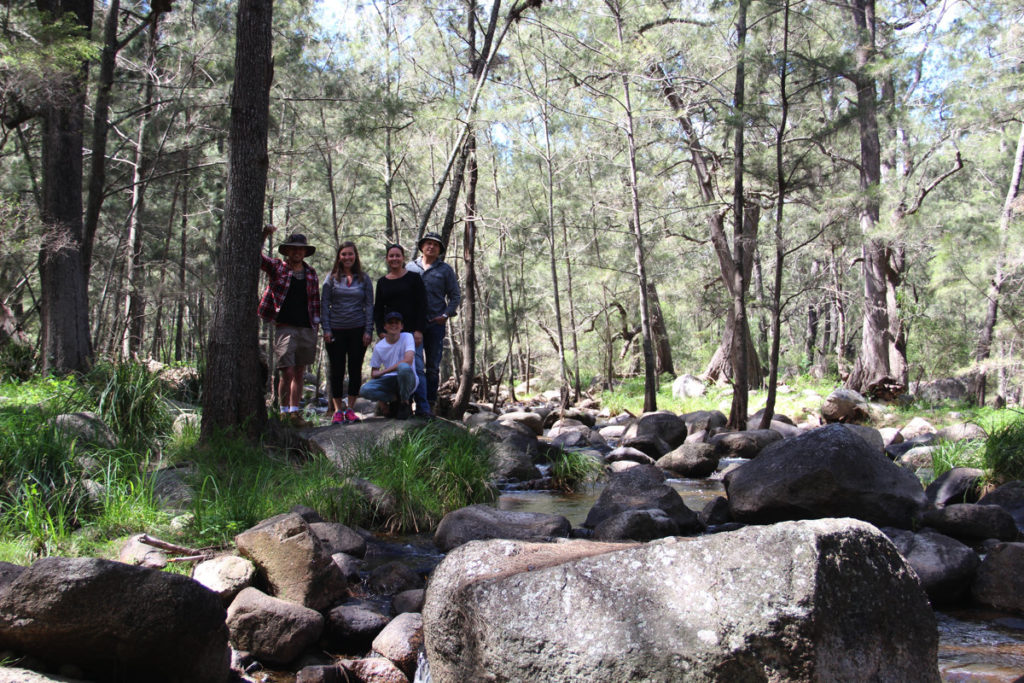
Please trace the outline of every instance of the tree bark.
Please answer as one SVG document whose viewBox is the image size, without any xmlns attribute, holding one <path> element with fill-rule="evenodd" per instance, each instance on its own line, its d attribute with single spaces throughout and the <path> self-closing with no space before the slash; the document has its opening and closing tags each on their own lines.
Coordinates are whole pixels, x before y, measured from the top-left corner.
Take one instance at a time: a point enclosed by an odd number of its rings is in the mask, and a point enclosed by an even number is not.
<svg viewBox="0 0 1024 683">
<path fill-rule="evenodd" d="M 260 362 L 257 318 L 253 309 L 257 294 L 262 223 L 268 165 L 267 138 L 269 118 L 269 93 L 273 75 L 272 48 L 272 20 L 273 0 L 240 0 L 237 16 L 237 33 L 235 59 L 235 80 L 232 91 L 229 138 L 228 177 L 224 222 L 220 243 L 216 295 L 208 340 L 201 436 L 206 441 L 219 431 L 242 433 L 253 439 L 260 434 L 267 419 L 264 395 L 265 371 Z"/>
<path fill-rule="evenodd" d="M 45 228 L 38 260 L 41 292 L 41 338 L 43 371 L 65 372 L 85 370 L 91 362 L 91 348 L 89 336 L 89 311 L 85 265 L 83 258 L 83 201 L 82 190 L 83 170 L 82 147 L 87 64 L 83 62 L 76 77 L 68 80 L 69 92 L 47 105 L 42 113 L 42 152 L 41 156 L 42 186 L 41 217 Z M 93 0 L 37 0 L 37 7 L 55 17 L 71 14 L 79 27 L 87 34 L 92 27 Z"/>
<path fill-rule="evenodd" d="M 734 218 L 732 282 L 730 289 L 732 296 L 732 309 L 735 325 L 731 354 L 733 365 L 733 394 L 728 426 L 737 430 L 745 430 L 747 423 L 749 383 L 748 368 L 748 348 L 752 348 L 746 310 L 746 291 L 749 286 L 749 275 L 745 270 L 746 259 L 753 262 L 754 240 L 747 242 L 745 227 L 743 220 L 745 199 L 744 186 L 744 153 L 745 63 L 746 19 L 748 0 L 739 0 L 737 20 L 737 47 L 738 57 L 736 69 L 733 107 L 735 123 L 733 212 Z"/>
</svg>

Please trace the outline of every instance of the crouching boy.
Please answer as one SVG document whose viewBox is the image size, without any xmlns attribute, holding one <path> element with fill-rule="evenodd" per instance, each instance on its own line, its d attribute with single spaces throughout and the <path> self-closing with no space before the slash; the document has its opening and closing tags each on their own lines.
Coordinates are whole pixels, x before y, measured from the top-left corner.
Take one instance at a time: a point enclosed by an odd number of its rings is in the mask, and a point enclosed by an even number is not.
<svg viewBox="0 0 1024 683">
<path fill-rule="evenodd" d="M 363 384 L 360 390 L 360 396 L 378 402 L 382 412 L 398 419 L 408 419 L 411 415 L 410 399 L 417 386 L 418 380 L 413 366 L 415 350 L 415 342 L 412 334 L 403 332 L 403 319 L 401 313 L 392 310 L 384 316 L 384 337 L 375 344 L 371 357 L 371 379 Z"/>
</svg>

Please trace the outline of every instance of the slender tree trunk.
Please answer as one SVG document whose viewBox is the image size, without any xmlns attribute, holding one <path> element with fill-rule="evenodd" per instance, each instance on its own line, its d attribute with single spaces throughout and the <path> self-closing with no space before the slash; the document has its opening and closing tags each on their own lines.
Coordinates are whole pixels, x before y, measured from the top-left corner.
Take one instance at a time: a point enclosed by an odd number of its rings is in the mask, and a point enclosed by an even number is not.
<svg viewBox="0 0 1024 683">
<path fill-rule="evenodd" d="M 666 373 L 675 377 L 675 370 L 672 356 L 671 343 L 656 286 L 653 282 L 649 282 L 648 297 L 651 314 L 652 333 L 654 340 L 657 371 L 659 375 Z"/>
<path fill-rule="evenodd" d="M 747 244 L 743 221 L 744 205 L 744 138 L 745 60 L 746 16 L 748 0 L 739 0 L 737 23 L 737 44 L 738 58 L 735 77 L 734 106 L 735 131 L 733 213 L 734 217 L 732 285 L 731 289 L 733 317 L 736 324 L 731 354 L 733 362 L 733 394 L 728 426 L 737 430 L 745 430 L 747 423 L 749 380 L 747 369 L 749 338 L 745 294 L 749 282 L 744 271 L 745 260 L 752 257 L 754 243 Z"/>
<path fill-rule="evenodd" d="M 994 274 L 988 288 L 986 314 L 975 351 L 975 359 L 979 367 L 979 379 L 975 397 L 977 405 L 984 406 L 986 397 L 987 371 L 986 362 L 991 354 L 991 347 L 998 316 L 999 303 L 1006 278 L 1005 265 L 1009 236 L 1010 223 L 1013 216 L 1015 203 L 1020 193 L 1021 178 L 1024 167 L 1024 124 L 1021 124 L 1009 185 L 1000 216 L 998 248 L 996 253 Z"/>
<path fill-rule="evenodd" d="M 571 341 L 573 353 L 573 377 L 574 403 L 579 403 L 581 396 L 581 384 L 578 335 L 575 300 L 573 288 L 572 266 L 567 231 L 567 223 L 563 215 L 561 222 L 562 226 L 563 250 L 565 265 L 571 336 Z"/>
<path fill-rule="evenodd" d="M 76 78 L 69 79 L 69 93 L 58 102 L 49 104 L 42 113 L 42 152 L 41 156 L 42 188 L 41 215 L 44 231 L 38 262 L 41 292 L 41 336 L 43 371 L 67 372 L 85 370 L 91 361 L 86 270 L 83 253 L 82 143 L 87 64 L 83 63 Z M 67 13 L 87 34 L 92 28 L 93 0 L 37 0 L 38 9 L 49 12 L 52 17 L 62 17 Z"/>
<path fill-rule="evenodd" d="M 261 432 L 267 418 L 264 397 L 264 373 L 259 356 L 257 317 L 252 309 L 257 297 L 260 242 L 268 165 L 267 136 L 269 121 L 269 93 L 273 75 L 272 44 L 272 0 L 240 0 L 237 16 L 235 79 L 232 90 L 229 147 L 228 185 L 217 275 L 217 293 L 209 334 L 203 407 L 202 436 L 205 441 L 221 430 L 235 431 L 254 438 Z"/>
<path fill-rule="evenodd" d="M 477 295 L 475 254 L 476 234 L 476 189 L 478 177 L 478 170 L 476 162 L 475 134 L 471 133 L 465 142 L 469 147 L 467 156 L 466 213 L 464 223 L 463 246 L 463 257 L 465 265 L 465 280 L 464 297 L 462 305 L 464 330 L 464 338 L 459 385 L 453 404 L 452 415 L 459 419 L 465 411 L 471 398 L 475 373 L 476 329 L 476 299 Z"/>
</svg>

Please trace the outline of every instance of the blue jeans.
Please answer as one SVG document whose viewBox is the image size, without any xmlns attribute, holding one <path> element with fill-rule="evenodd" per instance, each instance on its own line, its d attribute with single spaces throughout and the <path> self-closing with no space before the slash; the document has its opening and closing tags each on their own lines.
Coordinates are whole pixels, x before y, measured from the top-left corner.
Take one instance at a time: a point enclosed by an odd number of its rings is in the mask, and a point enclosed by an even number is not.
<svg viewBox="0 0 1024 683">
<path fill-rule="evenodd" d="M 409 364 L 401 363 L 395 373 L 369 380 L 362 385 L 359 395 L 369 400 L 387 402 L 399 400 L 408 402 L 413 392 L 413 387 L 416 381 L 416 373 Z"/>
<path fill-rule="evenodd" d="M 426 330 L 423 334 L 423 344 L 425 353 L 426 395 L 427 400 L 431 402 L 436 401 L 438 392 L 440 367 L 443 351 L 443 344 L 446 333 L 446 325 L 429 323 Z"/>
<path fill-rule="evenodd" d="M 421 415 L 430 415 L 430 409 L 427 397 L 427 379 L 425 373 L 424 346 L 421 344 L 415 346 L 415 359 L 416 373 L 418 377 L 418 384 L 415 390 L 414 398 L 416 403 L 416 414 Z"/>
</svg>

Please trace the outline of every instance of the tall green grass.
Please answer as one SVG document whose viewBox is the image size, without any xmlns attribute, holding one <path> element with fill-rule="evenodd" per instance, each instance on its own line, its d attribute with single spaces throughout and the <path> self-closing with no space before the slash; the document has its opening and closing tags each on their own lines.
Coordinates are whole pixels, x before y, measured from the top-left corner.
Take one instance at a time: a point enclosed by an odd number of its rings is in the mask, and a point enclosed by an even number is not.
<svg viewBox="0 0 1024 683">
<path fill-rule="evenodd" d="M 1024 413 L 1017 411 L 1006 411 L 1013 414 L 1012 418 L 989 430 L 988 437 L 985 443 L 983 456 L 985 465 L 990 474 L 992 482 L 998 485 L 1013 480 L 1024 480 Z"/>
<path fill-rule="evenodd" d="M 550 457 L 552 483 L 555 489 L 566 492 L 575 492 L 580 490 L 604 476 L 604 468 L 598 460 L 584 452 L 569 450 L 561 450 L 554 455 Z"/>
<path fill-rule="evenodd" d="M 354 458 L 348 473 L 368 480 L 384 489 L 393 502 L 393 509 L 381 522 L 385 529 L 394 533 L 427 531 L 437 525 L 446 513 L 471 504 L 492 501 L 497 495 L 490 481 L 492 473 L 491 452 L 482 440 L 466 431 L 452 428 L 441 422 L 432 422 L 420 428 L 412 430 L 388 442 L 375 444 Z"/>
</svg>

